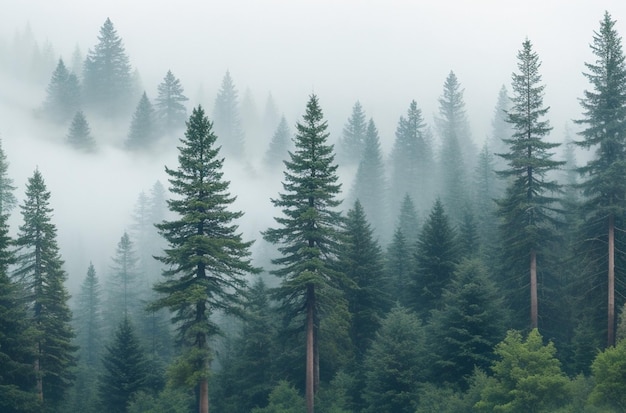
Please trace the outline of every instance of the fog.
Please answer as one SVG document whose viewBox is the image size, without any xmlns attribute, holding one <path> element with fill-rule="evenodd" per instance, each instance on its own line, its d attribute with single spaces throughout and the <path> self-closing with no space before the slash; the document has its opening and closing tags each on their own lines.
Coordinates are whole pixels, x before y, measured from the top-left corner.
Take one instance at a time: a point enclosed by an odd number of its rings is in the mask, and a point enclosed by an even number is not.
<svg viewBox="0 0 626 413">
<path fill-rule="evenodd" d="M 279 113 L 284 113 L 293 132 L 311 92 L 317 94 L 329 124 L 332 142 L 337 140 L 356 100 L 360 101 L 368 118 L 375 118 L 385 155 L 390 151 L 398 118 L 405 113 L 411 99 L 415 99 L 431 127 L 446 76 L 453 69 L 462 85 L 472 137 L 478 145 L 489 136 L 498 91 L 503 84 L 509 87 L 518 49 L 528 36 L 543 63 L 541 70 L 546 88 L 545 103 L 551 107 L 549 118 L 555 128 L 550 139 L 562 141 L 565 124 L 580 115 L 579 99 L 587 85 L 582 73 L 591 56 L 588 45 L 605 9 L 617 20 L 617 31 L 626 34 L 626 2 L 620 0 L 586 2 L 552 1 L 505 2 L 496 0 L 420 2 L 398 1 L 320 1 L 240 0 L 200 4 L 194 1 L 120 1 L 97 2 L 4 0 L 0 20 L 0 51 L 9 51 L 15 35 L 29 26 L 38 45 L 51 44 L 56 59 L 62 56 L 68 66 L 77 45 L 83 55 L 97 43 L 98 31 L 109 16 L 123 42 L 132 66 L 139 71 L 143 86 L 151 100 L 168 69 L 179 78 L 189 99 L 187 110 L 200 103 L 206 106 L 209 117 L 225 71 L 231 72 L 241 102 L 248 88 L 261 115 L 269 92 L 274 97 Z M 119 238 L 131 224 L 131 214 L 140 191 L 148 192 L 157 179 L 167 187 L 164 166 L 177 167 L 175 144 L 167 143 L 149 156 L 127 153 L 121 145 L 131 120 L 110 124 L 96 118 L 88 119 L 100 149 L 94 154 L 81 154 L 64 144 L 67 127 L 56 127 L 38 118 L 33 112 L 41 105 L 52 70 L 37 85 L 15 77 L 7 70 L 0 70 L 0 137 L 10 165 L 9 174 L 17 187 L 16 195 L 21 204 L 26 180 L 39 167 L 51 193 L 60 246 L 73 287 L 83 277 L 90 259 L 101 273 L 106 273 Z M 268 200 L 280 191 L 280 174 L 263 173 L 259 162 L 271 136 L 262 136 L 249 145 L 245 162 L 225 161 L 226 178 L 231 181 L 231 192 L 238 197 L 235 207 L 246 212 L 240 223 L 246 239 L 258 239 L 255 250 L 262 249 L 259 232 L 271 224 L 275 211 Z M 350 188 L 352 170 L 343 170 L 344 191 Z M 11 214 L 14 233 L 22 220 L 18 209 Z M 11 64 L 12 57 L 5 52 L 0 61 L 5 69 Z"/>
</svg>

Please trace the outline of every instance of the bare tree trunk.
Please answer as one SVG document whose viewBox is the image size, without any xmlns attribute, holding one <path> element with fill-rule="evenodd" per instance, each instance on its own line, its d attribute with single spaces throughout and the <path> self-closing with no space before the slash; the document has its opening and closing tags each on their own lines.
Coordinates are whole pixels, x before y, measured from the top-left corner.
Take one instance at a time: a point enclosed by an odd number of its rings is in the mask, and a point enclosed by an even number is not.
<svg viewBox="0 0 626 413">
<path fill-rule="evenodd" d="M 614 257 L 615 242 L 614 231 L 614 217 L 611 213 L 609 217 L 608 246 L 608 331 L 607 346 L 615 346 L 615 296 L 614 298 L 615 281 L 614 266 L 615 268 Z"/>
<path fill-rule="evenodd" d="M 34 365 L 36 377 L 36 390 L 39 401 L 43 403 L 44 398 L 43 395 L 43 386 L 41 369 L 40 362 L 40 356 L 38 355 L 35 360 L 35 365 Z"/>
<path fill-rule="evenodd" d="M 208 380 L 205 378 L 200 381 L 199 386 L 199 413 L 209 413 L 209 409 L 208 386 Z"/>
<path fill-rule="evenodd" d="M 306 340 L 306 395 L 307 413 L 314 413 L 314 384 L 315 380 L 314 373 L 314 317 L 315 297 L 314 286 L 310 283 L 307 287 L 307 295 Z"/>
<path fill-rule="evenodd" d="M 530 285 L 531 307 L 531 328 L 533 329 L 538 328 L 538 309 L 537 286 L 537 274 L 536 251 L 533 249 L 530 254 Z"/>
</svg>

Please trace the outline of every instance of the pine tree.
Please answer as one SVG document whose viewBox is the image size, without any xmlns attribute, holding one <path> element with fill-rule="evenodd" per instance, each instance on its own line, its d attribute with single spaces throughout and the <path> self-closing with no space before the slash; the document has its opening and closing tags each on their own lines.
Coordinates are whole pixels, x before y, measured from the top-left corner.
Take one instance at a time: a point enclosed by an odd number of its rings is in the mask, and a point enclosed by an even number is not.
<svg viewBox="0 0 626 413">
<path fill-rule="evenodd" d="M 556 238 L 555 226 L 558 210 L 556 206 L 557 199 L 552 195 L 560 190 L 560 186 L 554 181 L 548 180 L 548 174 L 563 164 L 552 159 L 550 150 L 560 145 L 543 141 L 551 129 L 547 120 L 542 120 L 550 108 L 543 106 L 543 91 L 545 86 L 541 84 L 540 65 L 538 55 L 533 51 L 531 41 L 525 40 L 517 56 L 519 73 L 512 74 L 513 99 L 507 120 L 514 130 L 512 137 L 504 140 L 509 146 L 509 152 L 499 155 L 508 163 L 508 169 L 498 172 L 501 177 L 508 179 L 508 186 L 504 198 L 498 201 L 498 213 L 501 218 L 501 245 L 503 253 L 503 272 L 508 279 L 510 300 L 516 310 L 522 309 L 520 292 L 525 290 L 524 286 L 530 286 L 530 328 L 538 328 L 538 288 L 537 265 L 544 257 L 550 242 Z M 530 274 L 530 281 L 526 280 L 525 274 Z"/>
<path fill-rule="evenodd" d="M 282 116 L 273 136 L 269 146 L 265 154 L 264 161 L 265 166 L 270 170 L 274 170 L 282 168 L 284 162 L 289 156 L 288 152 L 292 146 L 292 137 L 286 120 L 284 116 Z"/>
<path fill-rule="evenodd" d="M 501 186 L 496 173 L 496 163 L 491 148 L 485 143 L 478 156 L 478 160 L 474 175 L 474 184 L 475 192 L 473 204 L 475 207 L 478 232 L 481 240 L 487 251 L 493 250 L 496 243 L 497 231 L 496 204 L 494 200 L 503 197 L 499 187 Z"/>
<path fill-rule="evenodd" d="M 83 112 L 79 110 L 76 113 L 72 121 L 67 137 L 67 142 L 76 149 L 85 152 L 91 152 L 95 151 L 96 144 L 94 139 L 91 135 L 91 130 Z"/>
<path fill-rule="evenodd" d="M 251 242 L 244 242 L 234 221 L 242 216 L 242 212 L 232 212 L 227 209 L 235 200 L 228 192 L 229 182 L 223 180 L 223 159 L 218 158 L 219 152 L 212 126 L 200 105 L 193 110 L 187 124 L 187 130 L 179 148 L 178 169 L 165 168 L 170 178 L 170 191 L 178 197 L 168 200 L 168 209 L 179 216 L 177 220 L 163 221 L 156 225 L 160 233 L 168 243 L 163 255 L 157 259 L 165 265 L 163 273 L 167 280 L 156 284 L 154 288 L 161 295 L 152 305 L 153 309 L 168 308 L 175 313 L 173 320 L 177 324 L 182 355 L 173 368 L 185 383 L 197 386 L 199 413 L 208 413 L 208 378 L 211 355 L 209 339 L 219 332 L 219 327 L 211 317 L 216 311 L 238 314 L 245 283 L 244 274 L 256 271 L 249 260 Z"/>
<path fill-rule="evenodd" d="M 387 250 L 385 259 L 386 277 L 389 281 L 389 285 L 387 289 L 391 297 L 394 297 L 397 303 L 404 307 L 408 307 L 413 300 L 409 291 L 409 287 L 412 276 L 413 268 L 413 249 L 409 245 L 401 227 L 397 226 Z"/>
<path fill-rule="evenodd" d="M 148 151 L 154 147 L 157 136 L 157 132 L 155 122 L 155 112 L 153 107 L 145 92 L 144 92 L 137 106 L 132 119 L 128 136 L 125 142 L 125 147 L 130 150 L 137 151 Z"/>
<path fill-rule="evenodd" d="M 9 164 L 0 139 L 0 215 L 9 214 L 13 208 L 17 205 L 17 200 L 13 192 L 16 189 L 13 185 L 13 180 L 7 176 Z"/>
<path fill-rule="evenodd" d="M 415 256 L 416 265 L 410 287 L 412 291 L 412 307 L 422 319 L 428 318 L 430 311 L 441 307 L 441 298 L 443 291 L 449 284 L 460 258 L 460 254 L 456 230 L 451 224 L 441 201 L 437 198 L 428 218 L 425 223 L 417 241 L 417 250 Z"/>
<path fill-rule="evenodd" d="M 123 114 L 130 107 L 131 99 L 133 98 L 132 89 L 131 67 L 122 42 L 111 20 L 108 17 L 100 29 L 98 37 L 98 43 L 93 50 L 89 49 L 83 68 L 83 83 L 84 99 L 87 104 L 108 116 Z"/>
<path fill-rule="evenodd" d="M 381 232 L 385 230 L 386 216 L 386 198 L 385 193 L 387 186 L 385 178 L 385 171 L 377 128 L 374 122 L 371 118 L 368 123 L 364 138 L 363 148 L 359 164 L 352 188 L 350 198 L 354 200 L 359 200 L 369 220 L 376 231 Z"/>
<path fill-rule="evenodd" d="M 144 353 L 136 336 L 134 328 L 127 315 L 119 323 L 112 341 L 106 348 L 102 361 L 104 372 L 99 378 L 99 392 L 101 404 L 106 412 L 117 413 L 126 413 L 128 405 L 134 395 L 146 387 L 147 367 Z"/>
<path fill-rule="evenodd" d="M 263 114 L 262 123 L 262 128 L 264 136 L 270 136 L 276 129 L 278 125 L 281 120 L 275 101 L 271 92 L 269 92 L 267 97 Z"/>
<path fill-rule="evenodd" d="M 239 109 L 238 94 L 229 71 L 227 71 L 223 79 L 222 84 L 215 101 L 213 117 L 214 119 L 215 133 L 218 138 L 218 143 L 221 147 L 225 156 L 239 158 L 243 157 L 244 149 L 244 135 L 241 124 Z"/>
<path fill-rule="evenodd" d="M 367 129 L 366 117 L 361 104 L 358 100 L 353 107 L 351 115 L 344 127 L 342 136 L 339 142 L 337 153 L 342 164 L 349 165 L 358 164 L 362 156 L 365 144 Z"/>
<path fill-rule="evenodd" d="M 504 153 L 508 150 L 508 146 L 504 140 L 510 138 L 513 133 L 510 123 L 507 122 L 508 115 L 506 114 L 510 111 L 511 101 L 506 86 L 503 84 L 498 94 L 497 102 L 494 111 L 492 122 L 492 132 L 489 140 L 487 144 L 492 150 L 495 153 Z M 499 157 L 495 159 L 495 165 L 497 170 L 505 169 L 507 163 L 501 158 Z"/>
<path fill-rule="evenodd" d="M 468 122 L 465 113 L 465 104 L 463 98 L 463 91 L 455 74 L 451 71 L 445 81 L 443 93 L 439 100 L 439 118 L 436 119 L 438 128 L 442 141 L 442 146 L 440 156 L 440 164 L 442 183 L 442 197 L 445 205 L 458 222 L 461 218 L 461 212 L 467 204 L 469 199 L 466 176 L 468 171 L 473 169 L 475 155 L 476 151 L 471 140 Z"/>
<path fill-rule="evenodd" d="M 53 73 L 47 89 L 47 93 L 43 108 L 46 115 L 52 119 L 59 122 L 64 122 L 70 118 L 79 108 L 81 103 L 80 88 L 79 82 L 75 74 L 69 71 L 65 65 L 62 59 L 59 59 L 57 66 Z"/>
<path fill-rule="evenodd" d="M 73 380 L 72 369 L 76 363 L 74 353 L 76 349 L 72 343 L 74 335 L 70 324 L 72 317 L 68 304 L 69 296 L 64 284 L 68 276 L 63 269 L 63 265 L 56 239 L 56 226 L 51 222 L 52 210 L 49 205 L 50 194 L 39 171 L 35 170 L 33 176 L 28 180 L 25 201 L 21 206 L 23 223 L 20 227 L 16 244 L 18 248 L 14 276 L 22 283 L 26 293 L 25 297 L 32 312 L 31 321 L 36 334 L 35 349 L 35 372 L 37 377 L 36 392 L 39 399 L 43 403 L 46 410 L 55 411 Z"/>
<path fill-rule="evenodd" d="M 7 413 L 30 412 L 40 411 L 41 407 L 33 390 L 36 379 L 32 365 L 36 357 L 31 347 L 34 339 L 32 327 L 29 327 L 27 309 L 23 302 L 19 298 L 19 286 L 10 279 L 8 272 L 8 267 L 14 260 L 13 254 L 10 249 L 11 240 L 8 234 L 9 228 L 7 224 L 8 215 L 3 212 L 0 216 L 0 410 Z"/>
<path fill-rule="evenodd" d="M 392 150 L 390 162 L 391 169 L 390 174 L 390 207 L 393 211 L 398 208 L 407 192 L 417 205 L 418 209 L 426 208 L 431 201 L 433 186 L 433 172 L 434 160 L 430 134 L 424 122 L 421 110 L 417 108 L 417 103 L 413 100 L 409 106 L 406 117 L 400 117 L 395 134 L 396 138 Z"/>
<path fill-rule="evenodd" d="M 414 248 L 418 239 L 420 231 L 420 227 L 416 209 L 413 200 L 409 194 L 406 193 L 402 201 L 398 218 L 397 228 L 401 229 L 406 239 L 407 244 L 410 248 Z"/>
<path fill-rule="evenodd" d="M 335 270 L 334 258 L 337 250 L 341 217 L 336 210 L 340 203 L 337 199 L 340 189 L 332 146 L 327 143 L 327 125 L 316 96 L 312 95 L 309 100 L 303 120 L 297 124 L 297 133 L 295 139 L 295 149 L 286 163 L 283 186 L 285 192 L 279 194 L 279 198 L 271 200 L 275 206 L 281 208 L 284 216 L 275 218 L 279 227 L 267 230 L 263 235 L 266 240 L 279 246 L 282 257 L 271 261 L 279 267 L 272 272 L 283 280 L 276 293 L 291 318 L 301 320 L 304 311 L 306 336 L 306 396 L 308 413 L 314 412 L 314 396 L 319 378 L 317 350 L 319 320 L 323 313 L 324 307 L 330 305 L 328 298 L 336 299 L 335 306 L 342 300 L 336 291 L 340 274 Z"/>
<path fill-rule="evenodd" d="M 608 245 L 608 274 L 606 282 L 594 280 L 595 290 L 607 292 L 607 316 L 608 320 L 607 333 L 607 346 L 615 345 L 615 297 L 621 294 L 615 294 L 615 279 L 624 273 L 615 244 L 622 238 L 619 226 L 623 224 L 623 219 L 626 208 L 626 67 L 621 38 L 609 13 L 605 12 L 598 31 L 594 33 L 593 41 L 590 47 L 597 60 L 592 63 L 585 63 L 588 71 L 585 75 L 591 84 L 593 90 L 585 90 L 581 103 L 584 110 L 583 118 L 577 122 L 586 127 L 580 134 L 584 140 L 576 143 L 584 148 L 595 150 L 595 157 L 579 169 L 583 178 L 581 186 L 585 201 L 583 208 L 585 224 L 585 243 L 584 247 L 590 263 L 607 256 L 606 249 Z M 599 298 L 593 297 L 593 306 L 597 307 Z M 593 265 L 593 273 L 600 270 Z"/>
<path fill-rule="evenodd" d="M 184 90 L 179 79 L 174 76 L 169 69 L 162 82 L 158 86 L 158 94 L 155 105 L 156 109 L 156 117 L 159 124 L 167 134 L 171 134 L 184 127 L 187 116 L 184 102 L 189 100 L 184 94 Z"/>
<path fill-rule="evenodd" d="M 139 279 L 140 275 L 138 265 L 138 259 L 134 245 L 129 236 L 125 231 L 118 243 L 114 257 L 112 259 L 113 263 L 111 270 L 110 284 L 107 290 L 107 318 L 110 327 L 116 326 L 124 317 L 135 317 L 139 308 Z"/>
</svg>

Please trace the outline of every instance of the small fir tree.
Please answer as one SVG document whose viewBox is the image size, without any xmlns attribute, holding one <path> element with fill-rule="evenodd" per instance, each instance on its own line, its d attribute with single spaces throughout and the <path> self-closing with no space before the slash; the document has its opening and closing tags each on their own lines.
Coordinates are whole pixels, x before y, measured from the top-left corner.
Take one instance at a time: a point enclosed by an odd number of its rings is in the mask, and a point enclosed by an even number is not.
<svg viewBox="0 0 626 413">
<path fill-rule="evenodd" d="M 337 153 L 341 163 L 347 165 L 353 165 L 358 164 L 362 156 L 365 145 L 365 140 L 367 129 L 366 117 L 361 104 L 358 100 L 353 107 L 351 115 L 344 127 L 342 136 L 339 142 Z"/>
<path fill-rule="evenodd" d="M 148 151 L 154 147 L 157 136 L 155 121 L 155 113 L 152 105 L 145 92 L 144 92 L 137 106 L 132 119 L 128 136 L 125 142 L 125 147 L 130 150 L 137 151 Z"/>
<path fill-rule="evenodd" d="M 96 145 L 94 138 L 92 137 L 90 128 L 83 111 L 77 111 L 72 121 L 67 137 L 67 142 L 76 149 L 85 152 L 91 152 L 95 151 Z"/>
<path fill-rule="evenodd" d="M 158 124 L 162 127 L 167 134 L 171 134 L 177 131 L 184 126 L 187 117 L 186 112 L 185 102 L 189 100 L 184 94 L 184 90 L 179 79 L 174 76 L 169 69 L 162 82 L 158 86 L 158 94 L 155 105 L 155 113 Z"/>
</svg>

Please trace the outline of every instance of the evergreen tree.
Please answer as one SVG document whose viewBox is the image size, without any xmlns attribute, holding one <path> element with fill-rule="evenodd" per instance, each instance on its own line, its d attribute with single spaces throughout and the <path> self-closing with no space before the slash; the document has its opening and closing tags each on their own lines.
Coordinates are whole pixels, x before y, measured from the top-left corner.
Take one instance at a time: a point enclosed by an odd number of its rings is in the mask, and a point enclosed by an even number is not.
<svg viewBox="0 0 626 413">
<path fill-rule="evenodd" d="M 155 105 L 156 109 L 156 117 L 159 124 L 167 134 L 172 134 L 184 126 L 187 116 L 184 102 L 189 100 L 184 94 L 184 90 L 179 79 L 174 76 L 169 69 L 162 82 L 158 86 L 158 94 Z"/>
<path fill-rule="evenodd" d="M 111 20 L 108 17 L 101 27 L 98 37 L 98 43 L 93 50 L 89 50 L 83 66 L 83 89 L 85 102 L 107 116 L 123 114 L 129 108 L 132 97 L 132 87 L 131 67 L 122 42 Z"/>
<path fill-rule="evenodd" d="M 385 177 L 385 172 L 379 139 L 378 132 L 373 120 L 371 118 L 368 123 L 364 138 L 363 148 L 359 164 L 352 188 L 351 195 L 351 199 L 360 201 L 369 220 L 373 226 L 379 233 L 385 230 L 386 214 L 385 192 L 387 187 Z"/>
<path fill-rule="evenodd" d="M 481 243 L 480 237 L 478 231 L 478 227 L 472 211 L 468 209 L 463 212 L 462 216 L 462 220 L 458 228 L 458 233 L 460 256 L 464 258 L 477 258 L 480 249 Z"/>
<path fill-rule="evenodd" d="M 163 275 L 167 278 L 153 287 L 161 296 L 152 305 L 153 309 L 168 308 L 175 313 L 173 320 L 177 325 L 182 354 L 173 368 L 174 374 L 183 384 L 196 386 L 198 394 L 198 412 L 208 413 L 208 377 L 211 354 L 209 339 L 219 332 L 219 327 L 211 317 L 216 311 L 238 314 L 245 283 L 244 274 L 257 271 L 250 263 L 249 250 L 252 243 L 243 241 L 234 221 L 242 216 L 242 212 L 232 212 L 227 209 L 235 200 L 228 192 L 229 182 L 223 180 L 223 159 L 218 158 L 219 150 L 216 146 L 216 137 L 212 130 L 212 124 L 205 115 L 203 108 L 199 106 L 193 110 L 187 124 L 187 130 L 179 148 L 178 169 L 165 168 L 170 178 L 170 191 L 178 197 L 168 200 L 168 207 L 179 218 L 157 224 L 160 233 L 168 243 L 163 255 L 157 259 L 165 265 Z"/>
<path fill-rule="evenodd" d="M 314 408 L 314 396 L 319 378 L 317 350 L 319 320 L 325 307 L 330 305 L 329 299 L 338 300 L 332 305 L 337 306 L 342 299 L 336 292 L 340 275 L 335 269 L 334 259 L 337 249 L 341 217 L 336 210 L 340 203 L 336 198 L 340 190 L 332 146 L 327 143 L 327 126 L 316 96 L 312 95 L 309 100 L 303 120 L 297 124 L 297 133 L 295 139 L 295 149 L 286 163 L 283 186 L 285 192 L 279 194 L 279 198 L 272 200 L 274 206 L 282 208 L 283 216 L 275 218 L 279 227 L 266 230 L 263 237 L 271 243 L 280 245 L 279 250 L 283 256 L 271 261 L 279 267 L 272 272 L 283 280 L 276 293 L 292 320 L 301 320 L 304 311 L 306 336 L 306 396 L 308 413 L 312 413 Z"/>
<path fill-rule="evenodd" d="M 626 65 L 620 37 L 610 14 L 606 11 L 598 32 L 594 32 L 591 49 L 596 59 L 593 63 L 585 63 L 588 71 L 585 75 L 591 84 L 593 90 L 585 90 L 581 103 L 584 110 L 583 118 L 577 122 L 586 127 L 580 134 L 584 140 L 576 143 L 584 148 L 595 150 L 595 157 L 579 169 L 583 177 L 581 188 L 585 198 L 583 209 L 585 223 L 584 248 L 590 264 L 606 258 L 608 246 L 608 274 L 606 282 L 597 280 L 595 275 L 600 271 L 597 265 L 591 265 L 593 290 L 608 296 L 607 313 L 607 346 L 615 345 L 615 297 L 621 294 L 615 294 L 615 279 L 624 274 L 623 261 L 617 252 L 616 244 L 622 238 L 620 229 L 626 208 Z M 596 308 L 601 297 L 584 297 Z"/>
<path fill-rule="evenodd" d="M 425 208 L 431 202 L 430 198 L 433 190 L 433 170 L 434 163 L 430 135 L 424 122 L 421 110 L 417 106 L 416 102 L 412 101 L 409 106 L 406 118 L 401 116 L 395 134 L 396 138 L 393 145 L 390 162 L 391 169 L 390 174 L 390 206 L 392 210 L 398 208 L 407 192 L 417 204 L 419 209 Z"/>
<path fill-rule="evenodd" d="M 79 82 L 75 74 L 69 71 L 65 65 L 62 59 L 59 59 L 57 66 L 53 73 L 47 89 L 47 93 L 43 108 L 46 115 L 52 119 L 59 122 L 63 122 L 69 119 L 79 108 L 81 103 L 80 88 Z"/>
<path fill-rule="evenodd" d="M 133 396 L 146 387 L 147 371 L 146 360 L 143 351 L 136 336 L 134 328 L 129 319 L 126 315 L 119 323 L 112 341 L 106 348 L 102 361 L 104 368 L 103 374 L 99 378 L 99 392 L 101 404 L 106 412 L 117 413 L 126 413 L 130 402 Z"/>
<path fill-rule="evenodd" d="M 492 251 L 495 247 L 497 235 L 497 228 L 496 205 L 494 200 L 502 197 L 499 180 L 497 179 L 496 168 L 496 162 L 489 146 L 485 144 L 479 154 L 477 164 L 474 175 L 474 180 L 475 194 L 473 203 L 475 207 L 478 233 L 486 251 Z"/>
<path fill-rule="evenodd" d="M 284 116 L 282 116 L 270 143 L 270 144 L 265 154 L 264 161 L 266 167 L 270 170 L 275 170 L 281 168 L 284 162 L 289 156 L 288 152 L 292 146 L 292 137 L 286 120 Z"/>
<path fill-rule="evenodd" d="M 32 366 L 36 356 L 31 349 L 34 338 L 32 329 L 28 324 L 27 308 L 19 299 L 19 286 L 12 282 L 8 274 L 8 266 L 12 263 L 14 258 L 10 248 L 11 241 L 8 234 L 9 228 L 7 222 L 8 216 L 4 212 L 0 216 L 0 410 L 7 413 L 30 412 L 40 411 L 41 407 L 34 392 L 36 377 Z"/>
<path fill-rule="evenodd" d="M 7 176 L 8 168 L 9 164 L 0 139 L 0 215 L 9 214 L 13 208 L 17 205 L 17 200 L 13 193 L 16 188 L 13 185 L 13 180 Z"/>
<path fill-rule="evenodd" d="M 415 247 L 420 231 L 420 227 L 416 209 L 413 200 L 409 194 L 406 193 L 402 201 L 398 218 L 398 228 L 400 228 L 404 234 L 408 245 L 411 249 Z"/>
<path fill-rule="evenodd" d="M 593 389 L 589 397 L 590 402 L 597 406 L 605 408 L 617 412 L 626 410 L 626 381 L 624 377 L 624 373 L 626 366 L 626 341 L 620 340 L 614 347 L 610 347 L 599 353 L 594 360 L 591 367 L 595 384 Z"/>
<path fill-rule="evenodd" d="M 408 307 L 412 301 L 412 295 L 409 291 L 409 287 L 411 280 L 414 267 L 413 262 L 413 250 L 409 245 L 401 227 L 397 226 L 386 253 L 385 267 L 386 271 L 386 278 L 390 281 L 387 290 L 400 306 Z"/>
<path fill-rule="evenodd" d="M 262 128 L 264 136 L 270 136 L 276 129 L 281 119 L 275 102 L 272 93 L 270 92 L 267 97 L 264 110 L 262 121 Z"/>
<path fill-rule="evenodd" d="M 491 148 L 494 153 L 504 153 L 508 151 L 508 146 L 504 140 L 510 138 L 513 133 L 511 125 L 507 120 L 509 111 L 511 106 L 511 99 L 505 85 L 502 85 L 498 95 L 491 126 L 492 126 L 492 132 L 489 140 L 487 146 Z M 495 158 L 495 169 L 500 170 L 506 168 L 506 162 L 501 158 Z"/>
<path fill-rule="evenodd" d="M 127 149 L 135 151 L 141 150 L 146 151 L 154 147 L 155 142 L 157 138 L 157 134 L 155 122 L 155 111 L 145 92 L 144 92 L 137 106 L 132 119 L 128 136 L 125 145 Z"/>
<path fill-rule="evenodd" d="M 442 196 L 444 203 L 457 221 L 461 220 L 461 212 L 467 204 L 469 199 L 466 176 L 468 170 L 473 170 L 474 158 L 476 151 L 470 137 L 469 125 L 465 113 L 465 104 L 463 98 L 463 92 L 455 74 L 451 71 L 445 81 L 443 93 L 439 100 L 439 118 L 436 119 L 439 132 L 442 142 L 440 161 L 442 184 Z"/>
<path fill-rule="evenodd" d="M 348 165 L 357 164 L 362 157 L 365 144 L 366 135 L 368 126 L 367 126 L 365 114 L 359 100 L 353 106 L 351 115 L 344 127 L 342 136 L 339 142 L 337 153 L 342 164 Z"/>
<path fill-rule="evenodd" d="M 67 142 L 73 147 L 78 150 L 86 152 L 94 152 L 96 145 L 94 138 L 91 135 L 91 130 L 83 112 L 79 110 L 76 113 L 72 121 L 67 137 Z"/>
<path fill-rule="evenodd" d="M 367 352 L 364 363 L 365 377 L 365 386 L 363 390 L 363 396 L 366 403 L 365 413 L 385 412 L 414 413 L 417 403 L 420 383 L 426 380 L 427 355 L 425 343 L 425 333 L 419 319 L 413 314 L 401 307 L 396 307 L 387 315 L 375 337 L 371 347 Z"/>
<path fill-rule="evenodd" d="M 461 261 L 449 285 L 444 290 L 442 296 L 442 308 L 433 311 L 428 334 L 430 340 L 434 361 L 432 365 L 432 377 L 436 382 L 454 384 L 467 389 L 471 375 L 476 367 L 486 371 L 493 361 L 493 347 L 504 338 L 506 320 L 503 301 L 500 294 L 480 260 L 473 259 Z"/>
<path fill-rule="evenodd" d="M 521 293 L 530 285 L 530 327 L 538 328 L 538 290 L 537 263 L 544 258 L 551 241 L 556 240 L 556 199 L 552 194 L 560 190 L 560 186 L 554 181 L 548 180 L 548 174 L 559 167 L 563 163 L 551 159 L 553 154 L 549 151 L 560 145 L 543 141 L 551 129 L 547 120 L 542 120 L 550 108 L 543 106 L 543 91 L 545 86 L 541 84 L 540 65 L 538 55 L 533 51 L 531 41 L 525 40 L 518 54 L 518 73 L 512 74 L 513 99 L 507 120 L 514 130 L 512 137 L 504 140 L 509 146 L 509 152 L 499 155 L 508 163 L 508 169 L 498 172 L 501 177 L 508 179 L 508 186 L 504 198 L 498 201 L 498 213 L 501 218 L 501 244 L 503 255 L 503 272 L 507 280 L 510 301 L 517 312 L 526 307 L 522 304 Z M 530 281 L 524 275 L 530 273 Z M 523 319 L 519 313 L 515 319 Z"/>
<path fill-rule="evenodd" d="M 139 307 L 138 296 L 139 298 L 139 279 L 140 275 L 138 265 L 138 260 L 134 246 L 128 234 L 125 231 L 117 245 L 115 255 L 112 259 L 113 263 L 111 270 L 110 285 L 107 290 L 107 319 L 111 324 L 109 326 L 114 327 L 125 317 L 135 316 Z"/>
<path fill-rule="evenodd" d="M 244 149 L 244 136 L 241 124 L 239 109 L 238 94 L 229 71 L 227 71 L 223 79 L 222 84 L 215 101 L 213 117 L 215 126 L 215 133 L 218 138 L 218 143 L 227 157 L 234 157 L 239 158 L 243 157 Z"/>
<path fill-rule="evenodd" d="M 76 349 L 72 343 L 74 335 L 70 324 L 72 316 L 67 303 L 69 296 L 64 284 L 68 276 L 63 269 L 63 265 L 56 239 L 56 227 L 51 221 L 52 210 L 49 204 L 50 194 L 39 171 L 35 170 L 33 176 L 28 179 L 25 202 L 21 206 L 23 223 L 20 227 L 16 244 L 18 248 L 14 276 L 22 283 L 25 290 L 25 297 L 32 312 L 31 322 L 35 331 L 35 371 L 37 379 L 36 388 L 37 395 L 47 411 L 55 411 L 73 380 L 72 368 L 76 365 L 74 354 Z"/>
<path fill-rule="evenodd" d="M 417 250 L 415 256 L 416 264 L 411 285 L 412 293 L 412 306 L 422 319 L 428 318 L 430 311 L 441 307 L 441 298 L 444 288 L 448 287 L 459 260 L 459 248 L 456 231 L 450 223 L 441 201 L 437 199 L 429 216 L 424 225 L 417 242 Z"/>
</svg>

